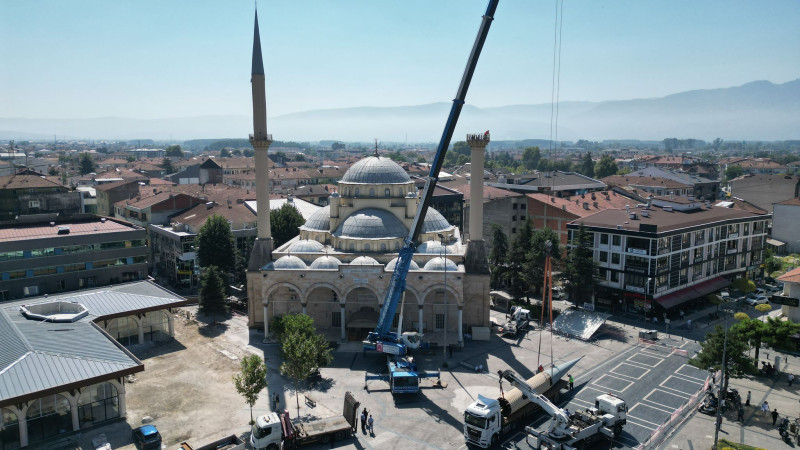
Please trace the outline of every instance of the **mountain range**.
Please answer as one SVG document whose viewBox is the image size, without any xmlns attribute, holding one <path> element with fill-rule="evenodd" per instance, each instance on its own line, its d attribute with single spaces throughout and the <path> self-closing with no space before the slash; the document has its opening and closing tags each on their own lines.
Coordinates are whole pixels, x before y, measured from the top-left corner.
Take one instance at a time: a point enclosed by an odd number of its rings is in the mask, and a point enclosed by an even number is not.
<svg viewBox="0 0 800 450">
<path fill-rule="evenodd" d="M 717 137 L 729 140 L 783 140 L 800 139 L 800 79 L 780 84 L 764 81 L 756 81 L 735 87 L 688 91 L 657 98 L 593 102 L 562 102 L 558 104 L 558 140 L 644 139 L 659 140 L 670 137 L 712 140 Z M 395 142 L 438 142 L 451 106 L 448 102 L 421 105 L 386 107 L 361 107 L 315 110 L 269 117 L 267 126 L 276 139 L 311 141 L 330 139 L 346 141 L 368 141 L 373 138 Z M 50 139 L 55 134 L 61 139 L 181 139 L 243 137 L 252 132 L 250 115 L 228 115 L 154 119 L 107 118 L 59 119 L 0 118 L 0 139 Z M 483 108 L 468 104 L 463 107 L 455 137 L 491 129 L 493 139 L 510 140 L 531 138 L 546 139 L 550 137 L 551 104 L 513 105 Z"/>
</svg>

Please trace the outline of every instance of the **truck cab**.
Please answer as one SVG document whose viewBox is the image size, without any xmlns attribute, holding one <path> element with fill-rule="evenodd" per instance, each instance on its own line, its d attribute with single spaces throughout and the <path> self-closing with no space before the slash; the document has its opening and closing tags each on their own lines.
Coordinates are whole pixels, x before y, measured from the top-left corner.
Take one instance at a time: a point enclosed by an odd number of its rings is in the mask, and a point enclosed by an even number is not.
<svg viewBox="0 0 800 450">
<path fill-rule="evenodd" d="M 612 394 L 604 394 L 597 397 L 595 401 L 595 406 L 590 412 L 599 417 L 601 417 L 604 425 L 614 430 L 614 434 L 618 435 L 622 428 L 627 423 L 627 403 L 621 398 Z"/>
<path fill-rule="evenodd" d="M 478 400 L 467 407 L 464 413 L 464 435 L 467 442 L 480 446 L 482 448 L 487 448 L 491 445 L 495 444 L 502 425 L 501 406 L 497 400 L 478 395 Z"/>
<path fill-rule="evenodd" d="M 280 418 L 276 413 L 272 412 L 258 417 L 252 427 L 252 431 L 250 441 L 251 446 L 255 449 L 276 449 L 280 448 L 283 438 L 283 432 Z"/>
</svg>

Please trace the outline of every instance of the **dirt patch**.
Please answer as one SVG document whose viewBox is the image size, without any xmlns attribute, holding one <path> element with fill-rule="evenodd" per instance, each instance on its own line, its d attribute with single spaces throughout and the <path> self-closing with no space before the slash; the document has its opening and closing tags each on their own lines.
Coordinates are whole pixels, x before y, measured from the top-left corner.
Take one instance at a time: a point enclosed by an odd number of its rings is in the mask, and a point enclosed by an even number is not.
<svg viewBox="0 0 800 450">
<path fill-rule="evenodd" d="M 128 422 L 133 427 L 139 426 L 143 417 L 150 416 L 159 429 L 166 445 L 170 448 L 186 439 L 195 444 L 202 444 L 226 435 L 246 430 L 250 409 L 234 388 L 232 377 L 240 368 L 239 360 L 245 355 L 245 350 L 232 344 L 226 339 L 219 338 L 230 326 L 226 323 L 209 325 L 187 317 L 185 309 L 175 316 L 175 341 L 138 349 L 133 352 L 145 363 L 145 371 L 137 374 L 133 383 L 127 385 L 127 400 Z"/>
</svg>

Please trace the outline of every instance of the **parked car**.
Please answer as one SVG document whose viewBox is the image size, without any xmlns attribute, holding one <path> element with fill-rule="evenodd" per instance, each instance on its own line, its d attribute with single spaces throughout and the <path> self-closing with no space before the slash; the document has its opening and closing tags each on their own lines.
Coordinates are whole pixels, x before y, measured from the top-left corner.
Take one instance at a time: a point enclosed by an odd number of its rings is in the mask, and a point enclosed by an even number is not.
<svg viewBox="0 0 800 450">
<path fill-rule="evenodd" d="M 160 433 L 154 425 L 145 425 L 132 430 L 132 439 L 136 447 L 143 450 L 152 448 L 159 449 L 161 448 L 162 440 Z"/>
<path fill-rule="evenodd" d="M 751 297 L 749 295 L 748 298 L 744 301 L 749 305 L 750 305 L 754 306 L 760 304 L 764 304 L 768 303 L 768 298 L 764 295 L 755 295 Z"/>
<path fill-rule="evenodd" d="M 768 284 L 763 287 L 769 292 L 774 293 L 780 292 L 783 290 L 782 288 L 775 285 L 769 284 Z"/>
<path fill-rule="evenodd" d="M 562 286 L 557 286 L 553 288 L 552 293 L 552 297 L 555 299 L 559 299 L 564 298 L 564 291 Z"/>
</svg>

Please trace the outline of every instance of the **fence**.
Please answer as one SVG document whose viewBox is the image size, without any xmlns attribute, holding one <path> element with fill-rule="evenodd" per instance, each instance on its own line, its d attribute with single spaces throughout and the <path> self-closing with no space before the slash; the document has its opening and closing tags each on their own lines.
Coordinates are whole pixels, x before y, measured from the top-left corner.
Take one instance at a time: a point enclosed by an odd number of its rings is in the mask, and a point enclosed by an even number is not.
<svg viewBox="0 0 800 450">
<path fill-rule="evenodd" d="M 673 428 L 679 425 L 690 416 L 692 411 L 704 396 L 709 386 L 711 377 L 707 377 L 703 387 L 691 397 L 679 408 L 673 412 L 668 420 L 653 431 L 645 442 L 636 447 L 636 450 L 646 450 L 659 448 L 666 437 L 668 432 Z M 721 377 L 721 371 L 718 371 L 714 378 Z"/>
</svg>

